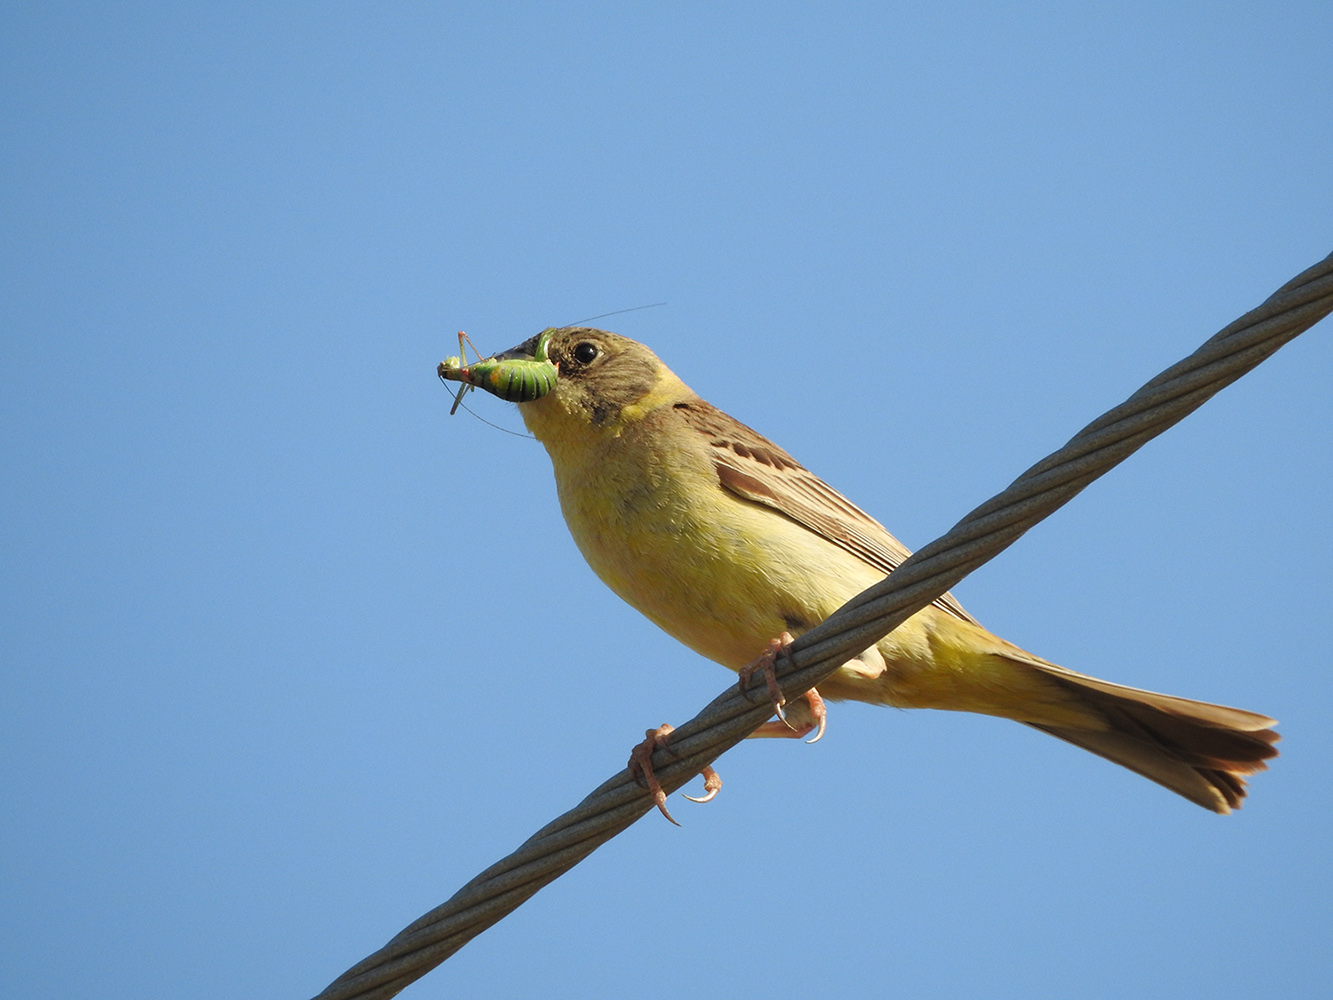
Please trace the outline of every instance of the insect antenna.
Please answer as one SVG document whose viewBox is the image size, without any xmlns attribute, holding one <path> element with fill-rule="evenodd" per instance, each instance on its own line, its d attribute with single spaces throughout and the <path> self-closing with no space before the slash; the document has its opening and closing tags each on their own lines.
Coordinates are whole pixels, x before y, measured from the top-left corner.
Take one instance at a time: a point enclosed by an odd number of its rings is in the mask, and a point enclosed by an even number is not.
<svg viewBox="0 0 1333 1000">
<path fill-rule="evenodd" d="M 535 435 L 514 431 L 492 422 L 478 414 L 465 404 L 456 401 L 454 408 L 450 411 L 452 415 L 459 405 L 470 414 L 483 423 L 499 431 L 528 440 L 536 440 Z"/>
<path fill-rule="evenodd" d="M 576 321 L 565 326 L 576 326 L 580 324 L 616 315 L 658 307 L 667 305 L 666 301 L 658 303 L 648 304 L 614 311 Z"/>
</svg>

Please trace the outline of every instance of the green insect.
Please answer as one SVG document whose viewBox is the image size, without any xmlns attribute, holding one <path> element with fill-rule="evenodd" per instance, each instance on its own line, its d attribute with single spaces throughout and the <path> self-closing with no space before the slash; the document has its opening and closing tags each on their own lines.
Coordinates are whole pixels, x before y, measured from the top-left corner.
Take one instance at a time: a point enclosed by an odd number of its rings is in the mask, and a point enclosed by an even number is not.
<svg viewBox="0 0 1333 1000">
<path fill-rule="evenodd" d="M 472 388 L 481 388 L 509 402 L 531 402 L 548 394 L 555 386 L 558 376 L 558 366 L 549 359 L 548 345 L 555 328 L 547 328 L 537 336 L 532 358 L 507 358 L 495 356 L 484 359 L 463 331 L 459 332 L 460 356 L 449 357 L 437 367 L 437 375 L 443 382 L 454 381 L 462 383 L 450 413 L 455 413 L 465 394 Z M 466 361 L 466 346 L 471 346 L 479 360 L 469 366 Z"/>
</svg>

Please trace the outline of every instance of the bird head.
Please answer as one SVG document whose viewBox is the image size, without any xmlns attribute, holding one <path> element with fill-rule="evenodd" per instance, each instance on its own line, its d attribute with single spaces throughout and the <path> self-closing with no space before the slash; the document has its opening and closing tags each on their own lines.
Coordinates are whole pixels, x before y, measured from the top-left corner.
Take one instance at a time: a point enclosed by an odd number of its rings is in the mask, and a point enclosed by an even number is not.
<svg viewBox="0 0 1333 1000">
<path fill-rule="evenodd" d="M 663 405 L 695 396 L 645 345 L 608 331 L 585 327 L 550 328 L 511 349 L 469 367 L 451 358 L 438 369 L 442 379 L 463 382 L 519 404 L 526 424 L 543 441 L 557 428 L 568 429 L 570 425 L 615 430 Z"/>
</svg>

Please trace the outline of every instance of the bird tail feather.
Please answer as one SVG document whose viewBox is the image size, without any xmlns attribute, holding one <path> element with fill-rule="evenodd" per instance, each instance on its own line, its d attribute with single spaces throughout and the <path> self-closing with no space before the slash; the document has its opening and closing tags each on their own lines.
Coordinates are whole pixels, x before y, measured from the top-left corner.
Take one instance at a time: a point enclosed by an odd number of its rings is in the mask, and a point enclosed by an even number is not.
<svg viewBox="0 0 1333 1000">
<path fill-rule="evenodd" d="M 1031 722 L 1026 723 L 1143 775 L 1203 807 L 1223 814 L 1239 807 L 1246 793 L 1244 776 L 1267 769 L 1266 761 L 1279 753 L 1273 745 L 1280 737 L 1272 728 L 1277 721 L 1254 712 L 1137 689 L 1089 677 L 1035 658 L 1026 663 L 1045 674 L 1106 722 L 1105 730 Z"/>
</svg>

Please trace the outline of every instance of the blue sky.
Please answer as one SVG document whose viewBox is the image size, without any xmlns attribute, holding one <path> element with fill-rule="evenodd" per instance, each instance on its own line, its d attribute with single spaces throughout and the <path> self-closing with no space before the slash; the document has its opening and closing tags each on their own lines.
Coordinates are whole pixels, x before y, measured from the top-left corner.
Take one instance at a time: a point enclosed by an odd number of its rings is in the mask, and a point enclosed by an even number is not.
<svg viewBox="0 0 1333 1000">
<path fill-rule="evenodd" d="M 666 302 L 601 322 L 651 345 L 699 393 L 779 442 L 916 548 L 1333 246 L 1333 13 L 1327 4 L 679 4 L 656 10 L 613 4 L 10 4 L 0 16 L 2 147 L 0 495 L 0 891 L 5 949 L 0 994 L 30 997 L 307 997 L 613 773 L 646 726 L 692 717 L 731 677 L 656 630 L 598 584 L 565 534 L 542 449 L 449 409 L 433 370 L 463 328 L 487 351 L 598 313 Z M 1333 346 L 1326 321 L 1132 459 L 955 591 L 989 628 L 1045 657 L 1108 679 L 1259 710 L 1282 720 L 1283 753 L 1238 815 L 1217 818 L 1095 757 L 1000 719 L 838 705 L 821 745 L 756 741 L 723 757 L 718 801 L 673 804 L 683 830 L 649 816 L 403 995 L 604 998 L 683 991 L 694 997 L 1316 997 L 1333 977 L 1333 699 L 1328 642 Z M 517 430 L 514 407 L 473 396 L 481 415 Z"/>
</svg>

